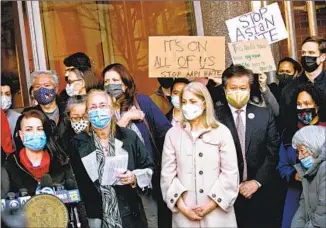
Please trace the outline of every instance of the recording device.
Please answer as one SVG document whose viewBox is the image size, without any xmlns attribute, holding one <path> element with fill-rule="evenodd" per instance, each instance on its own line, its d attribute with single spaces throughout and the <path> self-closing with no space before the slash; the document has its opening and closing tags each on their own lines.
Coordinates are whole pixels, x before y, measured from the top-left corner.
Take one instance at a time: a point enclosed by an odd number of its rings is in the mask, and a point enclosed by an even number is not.
<svg viewBox="0 0 326 228">
<path fill-rule="evenodd" d="M 66 186 L 66 190 L 63 185 L 57 183 L 53 183 L 51 176 L 49 174 L 45 174 L 42 178 L 40 184 L 37 188 L 35 194 L 36 195 L 43 194 L 47 194 L 54 195 L 59 198 L 62 202 L 66 204 L 77 203 L 81 201 L 79 191 L 77 187 L 74 182 L 70 179 L 67 180 L 65 184 Z"/>
<path fill-rule="evenodd" d="M 29 196 L 26 188 L 21 188 L 20 190 L 19 188 L 19 193 L 9 192 L 8 191 L 6 199 L 2 199 L 1 202 L 1 210 L 8 210 L 11 214 L 19 210 L 31 197 L 32 196 Z"/>
<path fill-rule="evenodd" d="M 49 174 L 45 174 L 42 178 L 40 184 L 36 190 L 36 195 L 43 194 L 48 194 L 53 195 L 60 199 L 66 206 L 68 210 L 69 214 L 69 221 L 70 225 L 72 228 L 77 227 L 81 227 L 81 225 L 78 214 L 76 206 L 77 203 L 81 201 L 79 191 L 74 181 L 70 179 L 66 180 L 65 187 L 62 185 L 57 183 L 53 183 L 53 181 L 50 175 Z"/>
<path fill-rule="evenodd" d="M 24 214 L 22 211 L 22 209 L 24 205 L 31 197 L 28 193 L 27 189 L 25 188 L 21 188 L 20 190 L 19 188 L 19 193 L 9 192 L 7 194 L 6 198 L 1 200 L 2 222 L 9 227 L 24 227 L 25 225 L 25 219 Z"/>
</svg>

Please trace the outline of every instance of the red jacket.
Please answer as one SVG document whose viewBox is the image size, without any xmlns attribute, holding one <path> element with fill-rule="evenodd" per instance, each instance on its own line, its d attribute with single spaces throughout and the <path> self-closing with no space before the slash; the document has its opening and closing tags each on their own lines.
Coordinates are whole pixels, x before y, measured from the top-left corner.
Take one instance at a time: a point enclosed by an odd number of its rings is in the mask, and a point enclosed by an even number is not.
<svg viewBox="0 0 326 228">
<path fill-rule="evenodd" d="M 14 152 L 14 147 L 13 140 L 11 136 L 11 133 L 8 120 L 3 109 L 1 109 L 1 146 L 3 151 L 8 155 Z"/>
</svg>

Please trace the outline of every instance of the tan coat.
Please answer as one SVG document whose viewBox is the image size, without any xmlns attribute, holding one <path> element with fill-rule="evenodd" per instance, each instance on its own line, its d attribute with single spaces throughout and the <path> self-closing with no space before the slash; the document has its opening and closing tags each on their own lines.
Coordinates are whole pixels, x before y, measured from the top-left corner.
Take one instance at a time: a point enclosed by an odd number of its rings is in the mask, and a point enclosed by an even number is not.
<svg viewBox="0 0 326 228">
<path fill-rule="evenodd" d="M 159 88 L 155 93 L 150 96 L 150 97 L 155 104 L 157 105 L 164 115 L 166 115 L 173 107 L 171 103 L 170 103 L 168 99 L 164 94 L 161 88 Z"/>
<path fill-rule="evenodd" d="M 200 134 L 198 138 L 193 138 L 189 130 L 176 126 L 172 128 L 167 132 L 165 140 L 162 158 L 161 187 L 163 198 L 167 205 L 173 213 L 173 219 L 172 223 L 173 227 L 201 228 L 212 227 L 233 227 L 237 227 L 236 219 L 233 205 L 238 195 L 239 179 L 236 150 L 232 136 L 230 132 L 226 126 L 219 124 L 218 129 L 208 129 Z M 182 193 L 185 203 L 190 207 L 205 205 L 209 200 L 213 200 L 219 205 L 216 209 L 206 216 L 200 221 L 191 221 L 177 210 L 176 203 Z"/>
</svg>

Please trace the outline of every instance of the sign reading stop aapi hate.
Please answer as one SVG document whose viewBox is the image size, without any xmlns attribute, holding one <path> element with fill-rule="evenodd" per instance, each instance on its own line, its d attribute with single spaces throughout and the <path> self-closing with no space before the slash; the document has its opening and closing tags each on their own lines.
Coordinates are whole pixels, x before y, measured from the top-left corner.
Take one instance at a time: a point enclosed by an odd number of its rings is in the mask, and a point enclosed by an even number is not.
<svg viewBox="0 0 326 228">
<path fill-rule="evenodd" d="M 288 38 L 288 34 L 280 11 L 278 3 L 277 2 L 245 14 L 239 16 L 226 21 L 226 23 L 231 41 L 232 42 L 261 39 L 267 39 L 270 44 L 277 42 L 284 39 Z"/>
<path fill-rule="evenodd" d="M 185 77 L 189 78 L 194 77 L 220 77 L 225 68 L 225 37 L 203 36 L 151 36 L 149 39 L 149 78 L 168 77 Z"/>
<path fill-rule="evenodd" d="M 238 64 L 242 65 L 247 68 L 252 70 L 255 73 L 259 73 L 272 71 L 276 70 L 275 62 L 272 54 L 270 46 L 267 40 L 263 39 L 264 40 L 242 41 L 234 43 L 230 43 L 228 44 L 233 64 Z"/>
</svg>

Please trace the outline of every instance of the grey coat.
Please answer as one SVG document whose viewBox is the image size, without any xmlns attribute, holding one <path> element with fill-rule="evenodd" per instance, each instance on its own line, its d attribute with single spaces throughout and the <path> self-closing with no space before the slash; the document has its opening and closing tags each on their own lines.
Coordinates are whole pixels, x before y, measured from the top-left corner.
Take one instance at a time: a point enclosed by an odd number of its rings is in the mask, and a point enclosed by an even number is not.
<svg viewBox="0 0 326 228">
<path fill-rule="evenodd" d="M 294 166 L 302 179 L 303 190 L 302 194 L 300 198 L 300 205 L 292 221 L 291 228 L 301 228 L 326 227 L 326 148 L 324 147 L 320 155 L 315 161 L 314 166 L 307 170 L 303 169 L 300 163 Z"/>
</svg>

